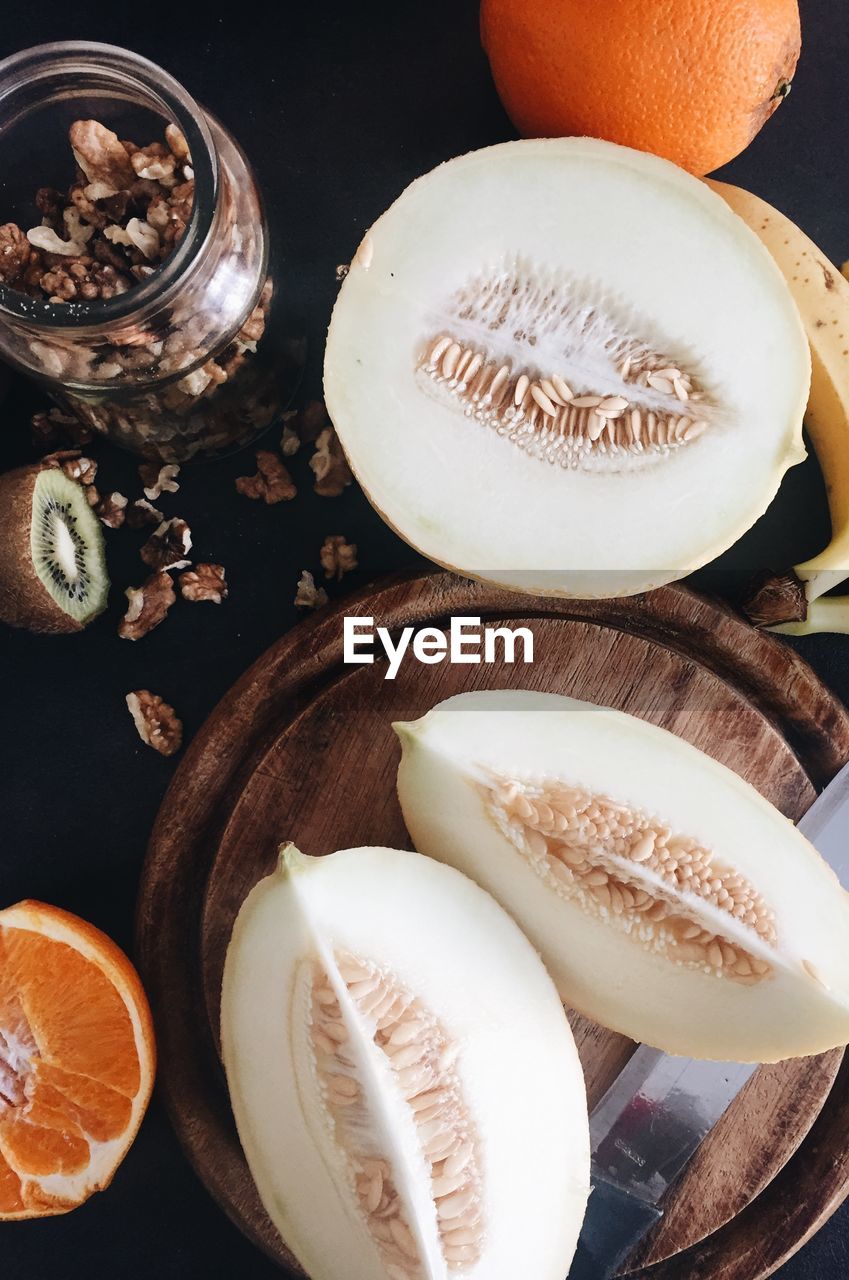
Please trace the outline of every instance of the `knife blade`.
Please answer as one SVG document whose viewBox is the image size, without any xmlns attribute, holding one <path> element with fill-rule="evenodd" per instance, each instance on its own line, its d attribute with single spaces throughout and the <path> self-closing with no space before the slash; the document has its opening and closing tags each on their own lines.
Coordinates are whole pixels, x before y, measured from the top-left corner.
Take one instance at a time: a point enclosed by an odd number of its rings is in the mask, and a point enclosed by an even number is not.
<svg viewBox="0 0 849 1280">
<path fill-rule="evenodd" d="M 569 1280 L 607 1280 L 619 1271 L 637 1243 L 662 1217 L 660 1202 L 705 1138 L 759 1065 L 681 1059 L 641 1045 L 594 1109 L 590 1118 L 593 1188 Z M 823 791 L 797 825 L 800 831 L 811 841 L 845 885 L 849 883 L 849 767 L 847 763 Z"/>
</svg>

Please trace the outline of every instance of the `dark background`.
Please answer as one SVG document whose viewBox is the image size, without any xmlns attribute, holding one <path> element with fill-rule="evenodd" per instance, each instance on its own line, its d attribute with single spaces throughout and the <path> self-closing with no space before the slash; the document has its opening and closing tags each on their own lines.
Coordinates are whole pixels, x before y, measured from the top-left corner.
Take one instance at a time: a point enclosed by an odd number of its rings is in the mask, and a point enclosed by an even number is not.
<svg viewBox="0 0 849 1280">
<path fill-rule="evenodd" d="M 236 677 L 297 618 L 292 600 L 301 568 L 318 572 L 318 549 L 327 533 L 342 533 L 359 545 L 361 569 L 343 583 L 345 590 L 416 559 L 384 526 L 355 487 L 335 501 L 314 496 L 305 455 L 294 460 L 299 497 L 270 508 L 235 495 L 233 477 L 254 471 L 251 453 L 183 472 L 183 488 L 161 505 L 191 523 L 196 558 L 220 561 L 227 569 L 232 598 L 222 607 L 178 602 L 162 627 L 135 645 L 115 636 L 125 586 L 142 581 L 138 533 L 106 531 L 114 589 L 111 609 L 89 631 L 76 637 L 40 638 L 0 628 L 4 733 L 0 750 L 0 905 L 33 896 L 79 912 L 131 949 L 135 890 L 150 827 L 174 767 L 139 742 L 123 700 L 130 689 L 150 687 L 175 705 L 189 739 Z M 281 255 L 288 305 L 310 339 L 310 352 L 300 399 L 320 395 L 322 341 L 336 289 L 334 266 L 349 259 L 365 229 L 411 179 L 452 154 L 514 136 L 491 84 L 478 40 L 475 0 L 431 0 L 426 6 L 323 0 L 268 10 L 242 4 L 227 9 L 40 2 L 8 13 L 0 41 L 0 56 L 42 41 L 82 37 L 127 45 L 164 65 L 231 128 L 256 166 Z M 0 1256 L 5 1277 L 72 1280 L 227 1277 L 272 1280 L 281 1274 L 231 1227 L 189 1168 L 156 1101 L 111 1189 L 68 1217 L 4 1226 Z M 791 97 L 727 175 L 783 208 L 839 263 L 849 256 L 849 113 L 846 109 L 849 19 L 843 0 L 802 0 L 804 52 Z M 826 544 L 828 523 L 819 471 L 811 459 L 790 473 L 768 515 L 700 585 L 733 595 L 742 569 L 794 563 Z M 839 1213 L 781 1273 L 782 1280 L 836 1280 L 849 1274 L 849 1208 Z M 27 413 L 42 404 L 37 393 L 16 381 L 2 408 L 0 467 L 31 460 Z M 798 642 L 800 650 L 838 694 L 849 699 L 849 638 L 817 637 Z M 141 495 L 133 461 L 101 445 L 99 487 Z"/>
</svg>

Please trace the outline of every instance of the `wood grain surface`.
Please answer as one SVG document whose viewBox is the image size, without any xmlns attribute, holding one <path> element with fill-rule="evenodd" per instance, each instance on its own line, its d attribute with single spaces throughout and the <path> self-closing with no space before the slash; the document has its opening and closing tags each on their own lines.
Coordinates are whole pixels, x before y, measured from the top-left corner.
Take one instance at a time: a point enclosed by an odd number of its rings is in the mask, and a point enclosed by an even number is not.
<svg viewBox="0 0 849 1280">
<path fill-rule="evenodd" d="M 356 844 L 409 845 L 394 793 L 399 751 L 390 722 L 414 718 L 451 693 L 477 688 L 524 687 L 564 693 L 617 707 L 670 729 L 733 768 L 795 820 L 849 756 L 849 715 L 790 648 L 744 624 L 725 607 L 677 586 L 621 601 L 533 601 L 442 573 L 394 577 L 304 622 L 264 655 L 219 705 L 187 753 L 159 813 L 143 875 L 138 908 L 138 949 L 157 1024 L 161 1054 L 160 1084 L 178 1134 L 200 1177 L 235 1222 L 284 1267 L 295 1263 L 262 1211 L 237 1141 L 217 1052 L 218 1006 L 223 958 L 235 915 L 252 885 L 273 868 L 278 844 L 289 837 L 313 855 Z M 761 1280 L 786 1259 L 839 1203 L 849 1187 L 849 1069 L 840 1052 L 759 1069 L 667 1196 L 664 1220 L 629 1266 L 634 1280 Z M 342 661 L 342 614 L 369 614 L 394 633 L 408 625 L 440 625 L 459 613 L 534 629 L 534 666 L 425 666 L 408 659 L 395 681 L 384 680 L 385 664 L 346 668 Z M 632 1043 L 575 1015 L 572 1019 L 593 1106 L 633 1051 Z"/>
</svg>

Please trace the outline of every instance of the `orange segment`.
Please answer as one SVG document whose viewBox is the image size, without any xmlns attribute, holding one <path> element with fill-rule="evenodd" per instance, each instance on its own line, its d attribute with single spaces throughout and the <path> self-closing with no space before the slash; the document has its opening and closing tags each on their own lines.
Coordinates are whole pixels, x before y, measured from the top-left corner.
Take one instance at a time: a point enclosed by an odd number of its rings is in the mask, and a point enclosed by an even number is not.
<svg viewBox="0 0 849 1280">
<path fill-rule="evenodd" d="M 24 1212 L 24 1205 L 21 1192 L 21 1183 L 18 1177 L 0 1155 L 0 1219 L 22 1216 Z"/>
<path fill-rule="evenodd" d="M 0 1123 L 0 1142 L 5 1157 L 21 1177 L 43 1178 L 52 1175 L 78 1174 L 88 1166 L 90 1153 L 89 1147 L 83 1135 L 71 1128 L 72 1123 L 64 1124 L 61 1112 L 50 1112 L 39 1106 L 35 1110 L 31 1119 L 14 1113 Z"/>
<path fill-rule="evenodd" d="M 31 901 L 0 912 L 0 1218 L 30 1217 L 68 1211 L 109 1182 L 135 1136 L 151 1093 L 156 1064 L 151 1014 L 137 974 L 124 954 L 98 930 L 66 912 Z"/>
<path fill-rule="evenodd" d="M 138 1056 L 126 1053 L 126 1045 L 133 1040 L 129 1011 L 107 973 L 99 971 L 91 962 L 68 945 L 25 930 L 5 929 L 0 935 L 0 1019 L 9 1001 L 18 1001 L 25 1007 L 28 1026 L 45 1059 L 62 1064 L 70 1071 L 87 1074 L 133 1097 L 139 1086 Z M 61 975 L 59 985 L 54 975 Z M 55 1016 L 61 1007 L 62 1017 Z"/>
<path fill-rule="evenodd" d="M 96 1141 L 105 1142 L 123 1134 L 132 1120 L 132 1097 L 127 1096 L 88 1076 L 66 1072 L 62 1068 L 46 1062 L 41 1062 L 38 1071 L 39 1091 L 55 1090 L 60 1098 L 64 1114 L 74 1117 L 83 1131 Z"/>
</svg>

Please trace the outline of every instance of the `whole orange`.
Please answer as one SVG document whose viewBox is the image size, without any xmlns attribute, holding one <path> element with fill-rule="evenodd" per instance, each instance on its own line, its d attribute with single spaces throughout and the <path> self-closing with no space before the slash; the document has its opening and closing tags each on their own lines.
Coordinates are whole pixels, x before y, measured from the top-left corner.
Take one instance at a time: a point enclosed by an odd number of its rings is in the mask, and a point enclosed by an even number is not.
<svg viewBox="0 0 849 1280">
<path fill-rule="evenodd" d="M 500 97 L 515 126 L 525 136 L 591 135 L 659 154 L 702 176 L 742 152 L 786 95 L 799 56 L 801 40 L 798 0 L 481 0 L 481 35 Z"/>
</svg>

